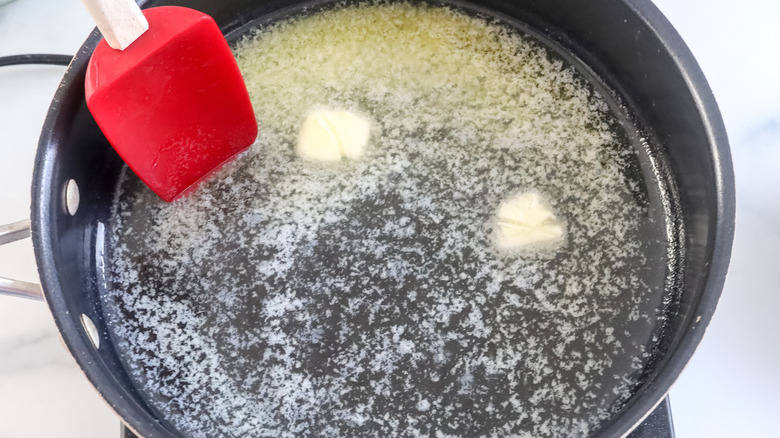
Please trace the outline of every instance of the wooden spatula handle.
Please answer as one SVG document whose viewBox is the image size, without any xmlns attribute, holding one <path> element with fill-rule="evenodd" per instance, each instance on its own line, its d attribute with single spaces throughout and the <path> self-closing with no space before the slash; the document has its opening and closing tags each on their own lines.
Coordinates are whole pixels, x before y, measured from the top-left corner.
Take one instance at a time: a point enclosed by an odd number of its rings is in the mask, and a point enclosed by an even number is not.
<svg viewBox="0 0 780 438">
<path fill-rule="evenodd" d="M 149 28 L 147 21 L 138 5 L 132 0 L 82 0 L 103 36 L 112 49 L 123 50 L 127 47 Z"/>
</svg>

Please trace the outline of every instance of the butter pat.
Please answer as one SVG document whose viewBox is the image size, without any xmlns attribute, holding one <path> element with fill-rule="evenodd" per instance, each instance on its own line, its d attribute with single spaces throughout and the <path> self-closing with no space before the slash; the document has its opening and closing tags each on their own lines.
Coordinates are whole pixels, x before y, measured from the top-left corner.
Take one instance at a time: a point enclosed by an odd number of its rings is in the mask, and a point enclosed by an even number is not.
<svg viewBox="0 0 780 438">
<path fill-rule="evenodd" d="M 540 195 L 536 193 L 524 193 L 503 201 L 497 210 L 497 245 L 503 249 L 515 249 L 538 243 L 551 242 L 562 239 L 564 227 L 554 214 Z"/>
<path fill-rule="evenodd" d="M 301 129 L 296 150 L 301 158 L 320 161 L 338 161 L 342 158 L 353 159 L 359 159 L 363 154 L 370 135 L 370 123 L 363 118 L 351 112 L 342 110 L 319 110 L 311 113 L 305 121 Z"/>
</svg>

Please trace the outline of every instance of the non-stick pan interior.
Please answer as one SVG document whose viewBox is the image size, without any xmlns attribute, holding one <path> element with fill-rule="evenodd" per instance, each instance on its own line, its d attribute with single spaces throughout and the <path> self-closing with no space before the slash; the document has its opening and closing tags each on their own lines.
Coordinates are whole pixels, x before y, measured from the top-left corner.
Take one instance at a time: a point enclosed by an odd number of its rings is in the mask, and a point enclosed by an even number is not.
<svg viewBox="0 0 780 438">
<path fill-rule="evenodd" d="M 521 27 L 539 37 L 574 62 L 583 62 L 579 69 L 609 96 L 614 110 L 619 112 L 638 153 L 638 171 L 649 184 L 648 195 L 664 225 L 651 238 L 663 237 L 671 253 L 650 261 L 652 271 L 662 272 L 663 295 L 647 303 L 664 311 L 663 323 L 647 332 L 658 338 L 632 397 L 598 432 L 606 436 L 619 436 L 643 417 L 663 395 L 695 346 L 716 302 L 728 250 L 716 238 L 730 242 L 727 218 L 731 200 L 728 158 L 718 116 L 702 78 L 682 46 L 657 12 L 649 5 L 632 6 L 607 1 L 590 3 L 587 8 L 568 2 L 514 3 L 497 2 L 466 10 L 493 10 L 519 21 Z M 113 199 L 123 165 L 102 137 L 83 104 L 83 74 L 88 52 L 96 41 L 94 34 L 69 72 L 55 103 L 42 139 L 36 172 L 34 216 L 35 238 L 47 298 L 69 347 L 96 386 L 116 409 L 142 436 L 176 436 L 177 432 L 149 401 L 154 399 L 127 374 L 127 366 L 113 348 L 117 339 L 109 335 L 99 297 L 109 286 L 107 274 Z M 281 2 L 229 2 L 217 5 L 194 2 L 189 5 L 212 14 L 225 31 L 239 32 L 279 16 L 278 10 L 290 6 Z M 81 187 L 81 205 L 75 217 L 65 214 L 62 202 L 63 184 L 71 178 Z M 96 350 L 85 335 L 81 315 L 86 315 L 97 325 L 101 340 Z M 672 57 L 666 50 L 684 53 Z M 296 6 L 282 14 L 299 10 Z"/>
</svg>

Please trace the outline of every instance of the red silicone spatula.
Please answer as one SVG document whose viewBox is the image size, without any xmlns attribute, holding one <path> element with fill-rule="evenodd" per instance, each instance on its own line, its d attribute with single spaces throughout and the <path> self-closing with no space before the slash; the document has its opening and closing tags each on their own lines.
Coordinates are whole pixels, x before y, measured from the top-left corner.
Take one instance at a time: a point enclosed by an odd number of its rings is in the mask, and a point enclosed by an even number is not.
<svg viewBox="0 0 780 438">
<path fill-rule="evenodd" d="M 104 37 L 93 53 L 87 70 L 85 84 L 87 106 L 108 140 L 133 171 L 156 193 L 166 201 L 171 201 L 232 157 L 253 143 L 257 134 L 257 124 L 244 82 L 228 44 L 212 18 L 198 11 L 180 7 L 158 7 L 142 11 L 132 0 L 83 0 Z"/>
</svg>

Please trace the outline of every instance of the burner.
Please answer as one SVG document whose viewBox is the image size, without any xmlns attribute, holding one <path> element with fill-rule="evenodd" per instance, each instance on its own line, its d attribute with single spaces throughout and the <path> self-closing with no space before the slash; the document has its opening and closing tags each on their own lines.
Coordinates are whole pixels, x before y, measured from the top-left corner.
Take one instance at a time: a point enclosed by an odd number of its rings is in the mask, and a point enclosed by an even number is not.
<svg viewBox="0 0 780 438">
<path fill-rule="evenodd" d="M 656 408 L 627 438 L 674 438 L 675 436 L 669 400 L 668 395 Z"/>
</svg>

